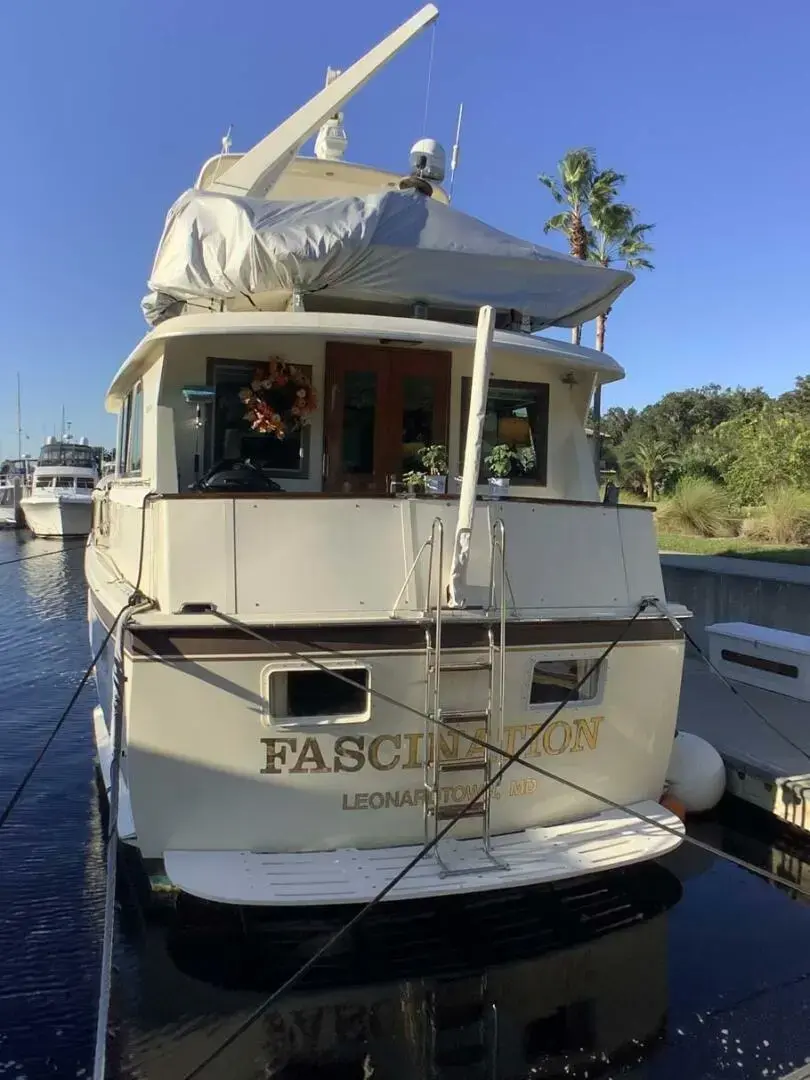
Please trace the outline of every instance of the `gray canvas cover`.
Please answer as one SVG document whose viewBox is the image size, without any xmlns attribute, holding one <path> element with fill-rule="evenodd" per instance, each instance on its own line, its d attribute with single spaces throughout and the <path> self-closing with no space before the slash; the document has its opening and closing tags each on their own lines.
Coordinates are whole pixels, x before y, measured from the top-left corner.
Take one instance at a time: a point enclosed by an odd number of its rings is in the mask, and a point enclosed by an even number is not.
<svg viewBox="0 0 810 1080">
<path fill-rule="evenodd" d="M 499 311 L 516 311 L 530 322 L 531 329 L 576 325 L 606 311 L 633 278 L 629 272 L 602 268 L 516 238 L 436 200 L 412 191 L 391 191 L 359 197 L 277 202 L 192 189 L 183 194 L 170 210 L 149 280 L 150 293 L 141 304 L 151 325 L 182 311 L 186 302 L 227 302 L 238 297 L 260 298 L 257 306 L 282 308 L 295 291 L 306 294 L 327 290 L 331 298 L 361 306 L 365 303 L 412 304 L 421 300 L 444 308 L 473 310 L 490 303 Z"/>
</svg>

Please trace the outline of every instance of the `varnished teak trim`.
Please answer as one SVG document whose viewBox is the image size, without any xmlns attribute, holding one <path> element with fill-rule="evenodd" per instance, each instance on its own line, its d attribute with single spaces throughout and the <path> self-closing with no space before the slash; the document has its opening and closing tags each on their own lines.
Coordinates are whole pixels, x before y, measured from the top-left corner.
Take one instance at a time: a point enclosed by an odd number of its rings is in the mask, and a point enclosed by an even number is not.
<svg viewBox="0 0 810 1080">
<path fill-rule="evenodd" d="M 137 655 L 167 658 L 183 658 L 195 656 L 250 656 L 287 655 L 291 652 L 410 652 L 424 652 L 424 628 L 416 624 L 385 623 L 368 625 L 275 626 L 251 627 L 269 639 L 266 643 L 230 626 L 180 629 L 134 628 L 130 631 L 130 646 Z M 592 644 L 601 648 L 615 640 L 627 628 L 629 620 L 566 620 L 507 624 L 506 647 L 548 647 Z M 444 649 L 488 649 L 488 623 L 452 625 L 448 622 L 443 625 L 442 642 Z M 678 640 L 683 635 L 664 619 L 637 620 L 624 640 L 626 644 Z"/>
</svg>

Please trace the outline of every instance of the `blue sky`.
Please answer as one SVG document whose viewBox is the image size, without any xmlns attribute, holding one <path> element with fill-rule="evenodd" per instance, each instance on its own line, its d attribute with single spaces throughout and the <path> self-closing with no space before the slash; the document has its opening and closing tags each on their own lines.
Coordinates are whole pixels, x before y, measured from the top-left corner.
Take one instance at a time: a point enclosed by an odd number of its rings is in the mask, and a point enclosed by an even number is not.
<svg viewBox="0 0 810 1080">
<path fill-rule="evenodd" d="M 808 135 L 810 5 L 794 0 L 765 3 L 747 0 L 585 0 L 574 7 L 530 0 L 440 0 L 427 132 L 450 146 L 458 102 L 464 100 L 465 122 L 455 204 L 507 231 L 543 242 L 542 223 L 554 206 L 535 178 L 572 146 L 594 145 L 601 162 L 629 175 L 625 195 L 655 227 L 656 272 L 642 276 L 617 305 L 608 323 L 607 348 L 627 369 L 628 380 L 609 389 L 606 404 L 643 405 L 671 389 L 713 381 L 781 392 L 810 367 L 807 355 L 810 142 Z M 234 149 L 245 149 L 321 87 L 327 65 L 344 67 L 417 8 L 419 0 L 300 0 L 296 4 L 250 0 L 235 5 L 209 0 L 29 0 L 3 6 L 0 40 L 0 94 L 4 150 L 0 181 L 5 256 L 0 264 L 0 457 L 15 451 L 14 373 L 22 372 L 23 420 L 31 453 L 58 424 L 63 403 L 76 434 L 111 443 L 113 424 L 103 411 L 103 393 L 117 367 L 146 329 L 138 308 L 166 212 L 233 123 Z M 409 146 L 422 132 L 430 30 L 366 87 L 348 106 L 349 159 L 405 171 Z"/>
</svg>

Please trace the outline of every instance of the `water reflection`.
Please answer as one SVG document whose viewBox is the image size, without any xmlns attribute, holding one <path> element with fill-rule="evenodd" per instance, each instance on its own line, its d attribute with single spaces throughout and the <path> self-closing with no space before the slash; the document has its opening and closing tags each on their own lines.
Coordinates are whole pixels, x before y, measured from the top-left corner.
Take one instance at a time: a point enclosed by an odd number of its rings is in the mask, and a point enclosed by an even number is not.
<svg viewBox="0 0 810 1080">
<path fill-rule="evenodd" d="M 551 891 L 535 889 L 381 908 L 360 925 L 351 942 L 315 967 L 301 989 L 267 1014 L 205 1073 L 211 1078 L 374 1078 L 378 1080 L 416 1080 L 423 1077 L 607 1077 L 642 1060 L 665 1032 L 667 1011 L 667 914 L 682 896 L 679 881 L 661 867 L 651 866 Z M 249 917 L 185 899 L 167 925 L 130 931 L 117 1053 L 120 1075 L 161 1080 L 178 1077 L 195 1064 L 326 938 L 346 913 L 304 919 L 301 912 Z"/>
<path fill-rule="evenodd" d="M 70 607 L 75 595 L 77 580 L 81 581 L 81 570 L 84 553 L 84 542 L 74 540 L 31 539 L 18 546 L 18 557 L 26 559 L 19 564 L 19 582 L 30 604 L 30 613 L 42 622 L 69 617 L 72 613 Z M 29 558 L 35 555 L 43 555 L 43 558 Z"/>
</svg>

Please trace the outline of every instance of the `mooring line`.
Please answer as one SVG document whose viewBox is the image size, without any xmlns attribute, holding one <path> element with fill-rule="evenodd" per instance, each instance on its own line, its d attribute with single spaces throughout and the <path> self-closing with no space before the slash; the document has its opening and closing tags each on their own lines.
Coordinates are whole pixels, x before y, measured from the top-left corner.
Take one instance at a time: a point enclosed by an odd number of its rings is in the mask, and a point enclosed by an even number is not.
<svg viewBox="0 0 810 1080">
<path fill-rule="evenodd" d="M 60 716 L 42 747 L 20 782 L 0 815 L 0 830 L 6 822 L 34 774 L 73 708 L 109 641 L 123 612 L 123 609 L 114 619 L 94 657 L 82 676 L 68 704 Z"/>
<path fill-rule="evenodd" d="M 0 561 L 0 567 L 11 565 L 56 554 L 79 547 L 83 547 L 87 546 L 87 542 L 84 538 L 78 541 L 64 541 L 62 547 L 55 548 L 48 551 L 7 560 Z"/>
</svg>

